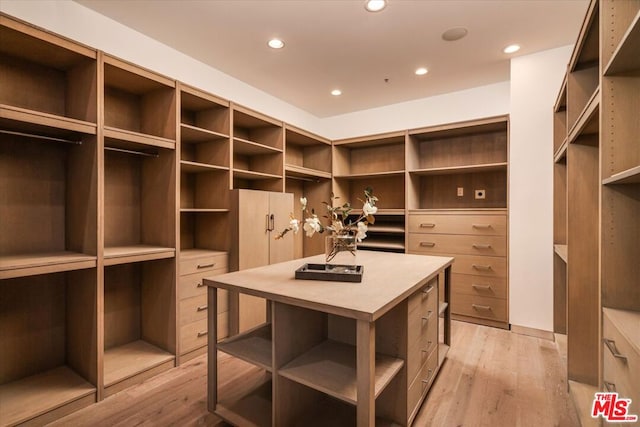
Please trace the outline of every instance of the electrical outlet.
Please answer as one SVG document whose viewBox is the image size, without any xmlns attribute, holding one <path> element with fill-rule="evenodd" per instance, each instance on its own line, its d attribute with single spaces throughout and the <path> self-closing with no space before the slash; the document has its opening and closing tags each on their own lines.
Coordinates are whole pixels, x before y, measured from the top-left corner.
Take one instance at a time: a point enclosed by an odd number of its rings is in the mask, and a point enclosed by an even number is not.
<svg viewBox="0 0 640 427">
<path fill-rule="evenodd" d="M 457 195 L 458 197 L 462 197 L 464 194 L 464 188 L 462 187 L 457 187 Z"/>
<path fill-rule="evenodd" d="M 485 199 L 486 193 L 484 189 L 476 189 L 475 192 L 475 199 Z"/>
</svg>

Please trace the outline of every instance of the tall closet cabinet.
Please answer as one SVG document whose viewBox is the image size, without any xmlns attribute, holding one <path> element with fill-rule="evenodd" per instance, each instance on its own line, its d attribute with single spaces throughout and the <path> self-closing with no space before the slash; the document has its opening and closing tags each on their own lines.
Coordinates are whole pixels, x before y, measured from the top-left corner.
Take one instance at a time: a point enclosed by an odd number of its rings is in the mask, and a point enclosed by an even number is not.
<svg viewBox="0 0 640 427">
<path fill-rule="evenodd" d="M 640 0 L 593 0 L 590 5 L 568 68 L 567 77 L 554 108 L 556 134 L 554 215 L 556 316 L 567 316 L 555 321 L 556 331 L 561 333 L 566 326 L 568 350 L 567 366 L 570 388 L 582 412 L 587 413 L 595 390 L 617 391 L 621 397 L 640 402 L 640 263 L 640 220 L 640 124 L 637 119 L 640 91 Z"/>
</svg>

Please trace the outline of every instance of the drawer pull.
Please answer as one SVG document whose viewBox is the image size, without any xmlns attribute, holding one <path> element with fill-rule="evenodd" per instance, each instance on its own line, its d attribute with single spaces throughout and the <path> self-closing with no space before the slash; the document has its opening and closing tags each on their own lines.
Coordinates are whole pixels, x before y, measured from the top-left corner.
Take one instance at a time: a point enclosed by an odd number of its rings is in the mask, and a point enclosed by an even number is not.
<svg viewBox="0 0 640 427">
<path fill-rule="evenodd" d="M 197 337 L 199 338 L 207 335 L 209 333 L 206 331 L 201 331 L 197 333 Z"/>
<path fill-rule="evenodd" d="M 427 341 L 427 346 L 426 348 L 421 350 L 422 353 L 428 353 L 430 350 L 432 346 L 432 341 Z"/>
<path fill-rule="evenodd" d="M 420 246 L 423 247 L 434 247 L 435 245 L 435 243 L 433 242 L 420 242 Z"/>
<path fill-rule="evenodd" d="M 492 225 L 490 224 L 472 224 L 472 228 L 481 229 L 488 229 L 492 228 Z"/>
<path fill-rule="evenodd" d="M 423 384 L 428 385 L 431 381 L 434 371 L 433 369 L 428 369 L 428 375 L 427 379 L 421 380 Z"/>
<path fill-rule="evenodd" d="M 199 288 L 203 287 L 206 285 L 202 282 L 204 281 L 201 281 L 199 282 L 195 285 Z"/>
<path fill-rule="evenodd" d="M 617 392 L 615 384 L 610 382 L 604 381 L 603 380 L 603 384 L 605 388 L 608 392 Z"/>
<path fill-rule="evenodd" d="M 615 358 L 618 358 L 624 360 L 625 362 L 627 361 L 627 357 L 620 353 L 617 348 L 614 340 L 606 339 L 608 338 L 603 338 L 604 343 L 605 343 L 609 350 Z"/>
<path fill-rule="evenodd" d="M 432 223 L 421 223 L 420 226 L 420 228 L 434 228 L 436 224 Z"/>
<path fill-rule="evenodd" d="M 208 306 L 206 305 L 201 305 L 203 306 L 198 306 L 197 309 L 198 312 L 207 310 Z"/>
<path fill-rule="evenodd" d="M 429 286 L 424 290 L 421 292 L 425 295 L 429 295 L 433 290 L 434 288 L 433 286 Z"/>
<path fill-rule="evenodd" d="M 472 304 L 472 308 L 476 310 L 488 311 L 492 311 L 492 310 L 491 306 L 480 305 L 476 304 Z"/>
<path fill-rule="evenodd" d="M 215 266 L 215 263 L 210 263 L 212 264 L 198 264 L 197 267 L 199 269 L 210 268 Z"/>
<path fill-rule="evenodd" d="M 484 265 L 472 264 L 472 268 L 478 270 L 484 271 L 488 271 L 492 270 L 492 269 L 491 265 Z"/>
<path fill-rule="evenodd" d="M 472 247 L 476 249 L 491 249 L 491 244 L 472 244 Z"/>
<path fill-rule="evenodd" d="M 472 283 L 471 287 L 477 290 L 483 290 L 487 291 L 492 290 L 491 285 L 473 284 Z"/>
<path fill-rule="evenodd" d="M 427 315 L 422 317 L 422 320 L 427 321 L 429 321 L 433 314 L 433 311 L 429 310 L 427 314 Z"/>
</svg>

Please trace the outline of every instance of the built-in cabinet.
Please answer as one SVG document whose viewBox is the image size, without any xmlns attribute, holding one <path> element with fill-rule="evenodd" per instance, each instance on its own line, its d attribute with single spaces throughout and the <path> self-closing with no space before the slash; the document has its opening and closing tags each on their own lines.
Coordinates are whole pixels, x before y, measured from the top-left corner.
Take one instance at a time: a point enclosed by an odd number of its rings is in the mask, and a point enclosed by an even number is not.
<svg viewBox="0 0 640 427">
<path fill-rule="evenodd" d="M 562 294 L 566 288 L 567 371 L 573 396 L 578 400 L 582 390 L 587 388 L 592 397 L 595 390 L 616 391 L 623 397 L 637 401 L 640 375 L 637 364 L 640 342 L 637 332 L 640 328 L 640 268 L 638 263 L 640 234 L 640 152 L 638 148 L 640 125 L 635 118 L 640 97 L 640 64 L 637 52 L 640 45 L 640 1 L 593 0 L 590 5 L 568 68 L 567 77 L 554 108 L 554 125 L 557 131 L 554 161 L 554 230 L 556 315 L 562 316 Z M 562 319 L 555 319 L 556 330 L 562 331 Z M 567 141 L 561 143 L 563 131 Z"/>
<path fill-rule="evenodd" d="M 289 225 L 290 215 L 293 211 L 293 194 L 285 193 L 240 189 L 231 191 L 231 226 L 229 232 L 234 243 L 229 254 L 229 267 L 230 271 L 244 270 L 290 260 L 294 258 L 294 245 L 292 239 L 287 238 L 275 239 L 278 233 Z M 229 332 L 233 334 L 245 331 L 265 322 L 267 317 L 267 308 L 265 299 L 244 294 L 230 294 L 230 317 Z"/>
</svg>

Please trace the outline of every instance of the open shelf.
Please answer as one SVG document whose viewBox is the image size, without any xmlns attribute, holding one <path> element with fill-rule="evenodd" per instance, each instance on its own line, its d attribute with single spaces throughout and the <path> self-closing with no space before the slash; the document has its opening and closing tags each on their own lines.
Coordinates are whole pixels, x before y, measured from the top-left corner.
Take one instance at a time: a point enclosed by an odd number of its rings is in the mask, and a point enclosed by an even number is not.
<svg viewBox="0 0 640 427">
<path fill-rule="evenodd" d="M 368 237 L 364 240 L 357 244 L 359 249 L 384 250 L 396 252 L 404 252 L 405 248 L 404 241 L 404 236 L 396 238 L 385 238 L 375 236 L 377 237 Z"/>
<path fill-rule="evenodd" d="M 0 312 L 5 316 L 0 337 L 2 360 L 0 364 L 0 383 L 1 421 L 3 425 L 13 425 L 31 420 L 50 411 L 57 412 L 60 416 L 95 402 L 97 379 L 97 346 L 95 329 L 97 322 L 97 268 L 79 270 L 7 279 L 0 282 Z M 43 421 L 32 420 L 38 425 Z"/>
<path fill-rule="evenodd" d="M 375 224 L 368 224 L 368 232 L 372 233 L 393 234 L 404 234 L 405 230 L 404 224 L 399 224 L 385 223 L 379 224 L 377 219 Z"/>
<path fill-rule="evenodd" d="M 176 136 L 176 95 L 175 82 L 168 78 L 107 55 L 103 55 L 104 85 L 104 128 L 106 137 L 147 144 L 165 148 L 174 148 Z"/>
<path fill-rule="evenodd" d="M 196 144 L 204 142 L 210 142 L 229 138 L 228 134 L 221 133 L 201 128 L 187 124 L 181 122 L 180 126 L 181 134 L 181 139 L 183 144 Z"/>
<path fill-rule="evenodd" d="M 310 179 L 322 178 L 327 179 L 331 178 L 332 152 L 331 141 L 299 129 L 286 125 L 285 128 L 285 171 L 287 177 L 312 178 Z"/>
<path fill-rule="evenodd" d="M 457 166 L 423 169 L 411 170 L 410 173 L 421 176 L 435 175 L 458 174 L 480 172 L 502 171 L 506 171 L 507 167 L 507 162 L 501 162 L 499 163 L 479 164 L 475 165 Z"/>
<path fill-rule="evenodd" d="M 105 387 L 109 387 L 124 380 L 128 379 L 140 373 L 174 360 L 173 355 L 145 341 L 139 340 L 124 345 L 111 348 L 104 351 L 104 381 Z"/>
<path fill-rule="evenodd" d="M 272 386 L 271 375 L 265 371 L 255 372 L 253 370 L 246 374 L 239 380 L 230 382 L 219 388 L 220 400 L 216 403 L 215 413 L 225 420 L 233 425 L 252 427 L 266 427 L 272 425 Z"/>
<path fill-rule="evenodd" d="M 272 353 L 271 324 L 264 324 L 238 335 L 233 336 L 223 341 L 218 343 L 218 350 L 222 351 L 243 360 L 258 366 L 270 372 L 272 369 Z"/>
<path fill-rule="evenodd" d="M 287 178 L 292 177 L 303 178 L 312 179 L 310 180 L 319 179 L 331 179 L 331 173 L 319 170 L 303 167 L 295 165 L 285 164 L 285 173 Z"/>
<path fill-rule="evenodd" d="M 238 154 L 248 156 L 253 156 L 257 155 L 270 154 L 282 152 L 282 149 L 273 147 L 236 137 L 234 137 L 233 142 L 234 154 Z"/>
<path fill-rule="evenodd" d="M 324 393 L 351 404 L 355 405 L 357 401 L 356 372 L 356 350 L 355 346 L 330 340 L 326 340 L 287 364 L 279 370 L 279 375 Z M 404 360 L 380 354 L 376 354 L 375 393 L 376 398 L 404 366 Z"/>
<path fill-rule="evenodd" d="M 89 383 L 65 365 L 12 382 L 0 385 L 0 400 L 2 404 L 2 425 L 16 425 L 30 420 L 48 412 L 62 407 L 65 405 L 77 403 L 72 410 L 76 410 L 94 403 L 96 398 L 96 387 Z"/>
<path fill-rule="evenodd" d="M 46 273 L 61 272 L 96 267 L 98 257 L 90 255 L 67 251 L 61 251 L 62 252 L 44 253 L 23 255 L 5 256 L 0 256 L 0 279 L 4 279 L 24 276 L 28 276 Z"/>
<path fill-rule="evenodd" d="M 186 255 L 186 252 L 194 250 L 199 251 L 227 251 L 230 246 L 230 240 L 228 229 L 230 226 L 229 209 L 210 209 L 204 210 L 186 209 L 181 211 L 180 218 L 180 237 L 181 259 Z"/>
<path fill-rule="evenodd" d="M 348 177 L 343 178 L 333 177 L 333 191 L 336 197 L 339 197 L 335 203 L 341 205 L 347 202 L 351 203 L 352 207 L 359 209 L 362 207 L 361 200 L 365 200 L 364 191 L 367 187 L 373 188 L 373 194 L 379 199 L 376 203 L 379 215 L 382 210 L 392 209 L 397 210 L 404 209 L 405 203 L 405 196 L 404 192 L 405 184 L 405 178 L 404 173 L 387 175 L 383 174 L 378 175 L 360 176 L 354 178 Z"/>
<path fill-rule="evenodd" d="M 175 248 L 171 248 L 147 245 L 135 245 L 131 246 L 124 246 L 104 247 L 104 265 L 107 266 L 135 262 L 171 258 L 175 256 Z"/>
<path fill-rule="evenodd" d="M 95 123 L 89 122 L 37 111 L 30 110 L 6 104 L 0 104 L 0 123 L 3 128 L 28 133 L 44 134 L 45 135 L 53 133 L 63 137 L 70 138 L 61 132 L 67 131 L 66 134 L 73 133 L 79 133 L 95 135 L 97 132 L 97 127 Z"/>
<path fill-rule="evenodd" d="M 584 143 L 580 137 L 586 135 L 595 135 L 596 140 L 599 129 L 599 119 L 600 93 L 599 89 L 596 89 L 580 114 L 574 125 L 571 129 L 568 137 L 569 143 Z"/>
<path fill-rule="evenodd" d="M 554 162 L 557 163 L 566 162 L 566 156 L 568 144 L 568 138 L 565 138 L 564 140 L 554 155 Z"/>
<path fill-rule="evenodd" d="M 277 179 L 281 179 L 282 176 L 275 174 L 248 170 L 238 169 L 234 169 L 233 174 L 235 179 L 236 178 L 248 180 L 262 180 Z"/>
<path fill-rule="evenodd" d="M 405 139 L 404 132 L 385 135 L 378 135 L 334 142 L 333 173 L 335 177 L 365 177 L 380 175 L 402 173 L 405 169 Z"/>
<path fill-rule="evenodd" d="M 636 166 L 627 170 L 617 173 L 608 178 L 605 179 L 601 182 L 606 185 L 621 184 L 636 184 L 640 183 L 640 166 Z"/>
<path fill-rule="evenodd" d="M 629 71 L 640 69 L 640 57 L 638 53 L 640 50 L 640 9 L 631 20 L 631 22 L 625 29 L 624 22 L 616 24 L 616 33 L 622 33 L 622 35 L 616 49 L 613 53 L 609 61 L 605 64 L 604 71 L 604 76 L 610 76 L 620 74 Z M 628 6 L 632 6 L 630 1 Z M 617 6 L 614 4 L 614 8 Z"/>
<path fill-rule="evenodd" d="M 203 163 L 191 162 L 193 161 L 180 160 L 181 171 L 189 173 L 201 173 L 221 171 L 228 171 L 230 167 L 223 166 L 219 166 Z"/>
<path fill-rule="evenodd" d="M 567 245 L 555 244 L 554 245 L 554 250 L 557 255 L 566 263 L 568 262 L 567 251 Z"/>
</svg>

